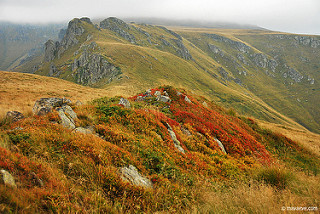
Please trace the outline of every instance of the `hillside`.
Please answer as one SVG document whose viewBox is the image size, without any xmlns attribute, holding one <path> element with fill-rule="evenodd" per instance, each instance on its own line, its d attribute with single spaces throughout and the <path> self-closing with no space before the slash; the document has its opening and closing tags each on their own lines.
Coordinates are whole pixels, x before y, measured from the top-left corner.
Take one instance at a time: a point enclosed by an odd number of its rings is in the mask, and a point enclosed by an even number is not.
<svg viewBox="0 0 320 214">
<path fill-rule="evenodd" d="M 17 24 L 2 22 L 0 22 L 0 70 L 9 70 L 14 68 L 30 60 L 33 56 L 38 55 L 43 53 L 43 45 L 48 39 L 52 39 L 57 40 L 59 31 L 66 25 L 62 24 L 53 24 L 41 25 L 21 24 Z"/>
<path fill-rule="evenodd" d="M 284 207 L 302 206 L 316 211 L 319 206 L 320 186 L 319 174 L 320 156 L 288 138 L 260 127 L 254 119 L 241 116 L 235 112 L 223 108 L 203 97 L 189 94 L 184 89 L 176 89 L 170 86 L 162 86 L 125 98 L 119 96 L 113 97 L 102 97 L 81 105 L 66 99 L 55 98 L 38 100 L 33 110 L 34 114 L 12 123 L 8 118 L 2 121 L 0 128 L 0 165 L 2 177 L 14 176 L 11 183 L 0 184 L 0 212 L 27 212 L 31 213 L 50 212 L 111 213 L 198 212 L 202 213 L 219 212 L 234 213 L 240 209 L 245 213 L 257 212 L 262 213 L 277 213 Z M 15 74 L 28 80 L 32 78 L 43 78 L 36 75 Z M 69 84 L 74 87 L 74 91 L 87 88 Z M 54 78 L 42 77 L 48 82 Z M 65 87 L 69 83 L 61 81 Z"/>
<path fill-rule="evenodd" d="M 55 78 L 29 74 L 21 73 L 0 71 L 0 118 L 4 118 L 7 111 L 11 111 L 16 110 L 28 115 L 31 114 L 31 110 L 36 100 L 37 100 L 43 97 L 53 97 L 51 96 L 64 97 L 77 101 L 78 100 L 84 103 L 91 100 L 99 97 L 108 96 L 123 95 L 121 94 L 133 95 L 134 92 L 120 86 L 119 87 L 115 87 L 111 90 L 99 89 L 94 89 L 89 87 L 83 86 L 63 80 Z"/>
<path fill-rule="evenodd" d="M 319 69 L 320 39 L 316 36 L 305 36 L 279 33 L 265 30 L 223 29 L 171 28 L 171 30 L 165 27 L 134 23 L 128 24 L 116 18 L 109 18 L 102 21 L 100 25 L 94 24 L 87 18 L 71 20 L 64 37 L 60 42 L 49 40 L 45 46 L 45 53 L 40 64 L 40 58 L 27 62 L 14 70 L 21 72 L 34 72 L 38 74 L 62 78 L 79 84 L 108 89 L 117 86 L 136 92 L 166 84 L 184 88 L 207 97 L 228 108 L 232 107 L 240 113 L 256 117 L 266 121 L 292 125 L 296 122 L 314 132 L 320 132 L 319 91 Z"/>
</svg>

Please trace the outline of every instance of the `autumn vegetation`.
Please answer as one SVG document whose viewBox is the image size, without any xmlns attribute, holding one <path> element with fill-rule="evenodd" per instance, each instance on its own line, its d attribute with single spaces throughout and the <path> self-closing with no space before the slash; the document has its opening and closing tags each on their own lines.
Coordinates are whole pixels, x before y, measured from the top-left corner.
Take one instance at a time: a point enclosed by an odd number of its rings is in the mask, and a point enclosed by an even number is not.
<svg viewBox="0 0 320 214">
<path fill-rule="evenodd" d="M 131 109 L 118 104 L 121 97 L 102 97 L 80 106 L 72 106 L 78 116 L 76 125 L 80 127 L 93 127 L 96 134 L 87 134 L 77 133 L 63 127 L 56 111 L 41 117 L 31 115 L 15 123 L 9 123 L 3 118 L 0 128 L 0 168 L 9 171 L 17 181 L 17 189 L 0 184 L 0 212 L 37 213 L 45 212 L 60 213 L 131 213 L 139 212 L 152 213 L 156 212 L 173 213 L 280 213 L 283 206 L 294 206 L 319 207 L 320 195 L 320 181 L 319 177 L 320 157 L 302 145 L 282 135 L 260 127 L 254 119 L 241 116 L 235 112 L 221 107 L 203 97 L 187 94 L 186 91 L 168 86 L 163 86 L 150 91 L 152 95 L 157 91 L 166 91 L 171 99 L 170 103 L 158 102 L 155 96 L 148 96 L 143 92 L 135 96 L 127 98 L 131 104 Z M 153 189 L 138 187 L 122 180 L 119 174 L 119 167 L 133 165 L 153 182 Z M 186 153 L 176 149 L 164 123 L 171 126 Z M 220 140 L 224 146 L 227 154 L 223 153 L 215 138 Z M 137 96 L 144 97 L 144 101 L 136 101 Z M 186 95 L 190 101 L 186 102 Z"/>
</svg>

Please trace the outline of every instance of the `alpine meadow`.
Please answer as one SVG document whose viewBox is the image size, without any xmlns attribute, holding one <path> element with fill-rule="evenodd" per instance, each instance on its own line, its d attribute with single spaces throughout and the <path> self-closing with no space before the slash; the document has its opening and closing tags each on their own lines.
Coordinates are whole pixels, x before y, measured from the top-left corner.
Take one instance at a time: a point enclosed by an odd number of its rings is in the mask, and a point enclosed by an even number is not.
<svg viewBox="0 0 320 214">
<path fill-rule="evenodd" d="M 84 17 L 71 19 L 68 24 L 53 24 L 34 27 L 0 23 L 0 83 L 0 212 L 5 213 L 288 213 L 295 211 L 319 212 L 320 203 L 320 36 L 285 33 L 252 26 L 227 25 L 223 27 L 205 27 L 195 24 L 145 24 L 140 21 L 124 21 L 115 17 L 92 19 Z"/>
</svg>

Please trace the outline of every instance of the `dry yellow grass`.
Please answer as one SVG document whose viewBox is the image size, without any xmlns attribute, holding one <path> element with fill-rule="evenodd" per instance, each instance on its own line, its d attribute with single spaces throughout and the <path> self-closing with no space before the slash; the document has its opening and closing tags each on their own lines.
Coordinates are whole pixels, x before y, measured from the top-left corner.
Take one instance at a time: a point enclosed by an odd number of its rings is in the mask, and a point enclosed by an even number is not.
<svg viewBox="0 0 320 214">
<path fill-rule="evenodd" d="M 60 79 L 29 74 L 0 71 L 0 119 L 4 117 L 7 111 L 14 110 L 19 111 L 25 114 L 31 114 L 32 108 L 37 99 L 45 97 L 65 97 L 74 101 L 80 100 L 82 102 L 86 102 L 96 98 L 107 96 L 125 95 L 128 96 L 134 93 L 136 93 L 125 86 L 113 87 L 110 89 L 97 89 L 83 86 Z"/>
<path fill-rule="evenodd" d="M 295 127 L 286 126 L 278 124 L 269 123 L 264 121 L 259 121 L 259 125 L 264 128 L 268 129 L 274 132 L 282 134 L 291 139 L 297 142 L 301 145 L 308 149 L 315 154 L 320 155 L 320 135 L 309 131 L 308 130 Z"/>
<path fill-rule="evenodd" d="M 300 172 L 297 172 L 294 179 L 287 189 L 280 191 L 271 186 L 253 181 L 248 183 L 238 182 L 234 182 L 231 187 L 226 187 L 222 184 L 218 183 L 211 187 L 202 191 L 202 196 L 204 203 L 195 209 L 196 210 L 190 213 L 266 213 L 291 213 L 286 209 L 293 207 L 300 207 L 313 208 L 318 209 L 307 213 L 318 213 L 319 209 L 320 183 L 319 176 L 308 176 Z"/>
</svg>

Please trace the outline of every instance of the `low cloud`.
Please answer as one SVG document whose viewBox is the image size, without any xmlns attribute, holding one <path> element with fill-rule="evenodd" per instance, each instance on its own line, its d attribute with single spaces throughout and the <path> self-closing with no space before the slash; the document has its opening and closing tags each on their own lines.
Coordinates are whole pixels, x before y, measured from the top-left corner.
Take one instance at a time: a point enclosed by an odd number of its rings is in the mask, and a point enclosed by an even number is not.
<svg viewBox="0 0 320 214">
<path fill-rule="evenodd" d="M 97 18 L 113 16 L 124 18 L 125 17 L 147 17 L 173 19 L 181 19 L 218 22 L 221 21 L 256 25 L 273 30 L 302 33 L 320 34 L 320 0 L 225 0 L 221 1 L 211 0 L 128 0 L 62 0 L 0 0 L 0 20 L 7 21 L 18 22 L 39 23 L 68 21 L 75 17 L 87 16 L 91 18 Z"/>
</svg>

